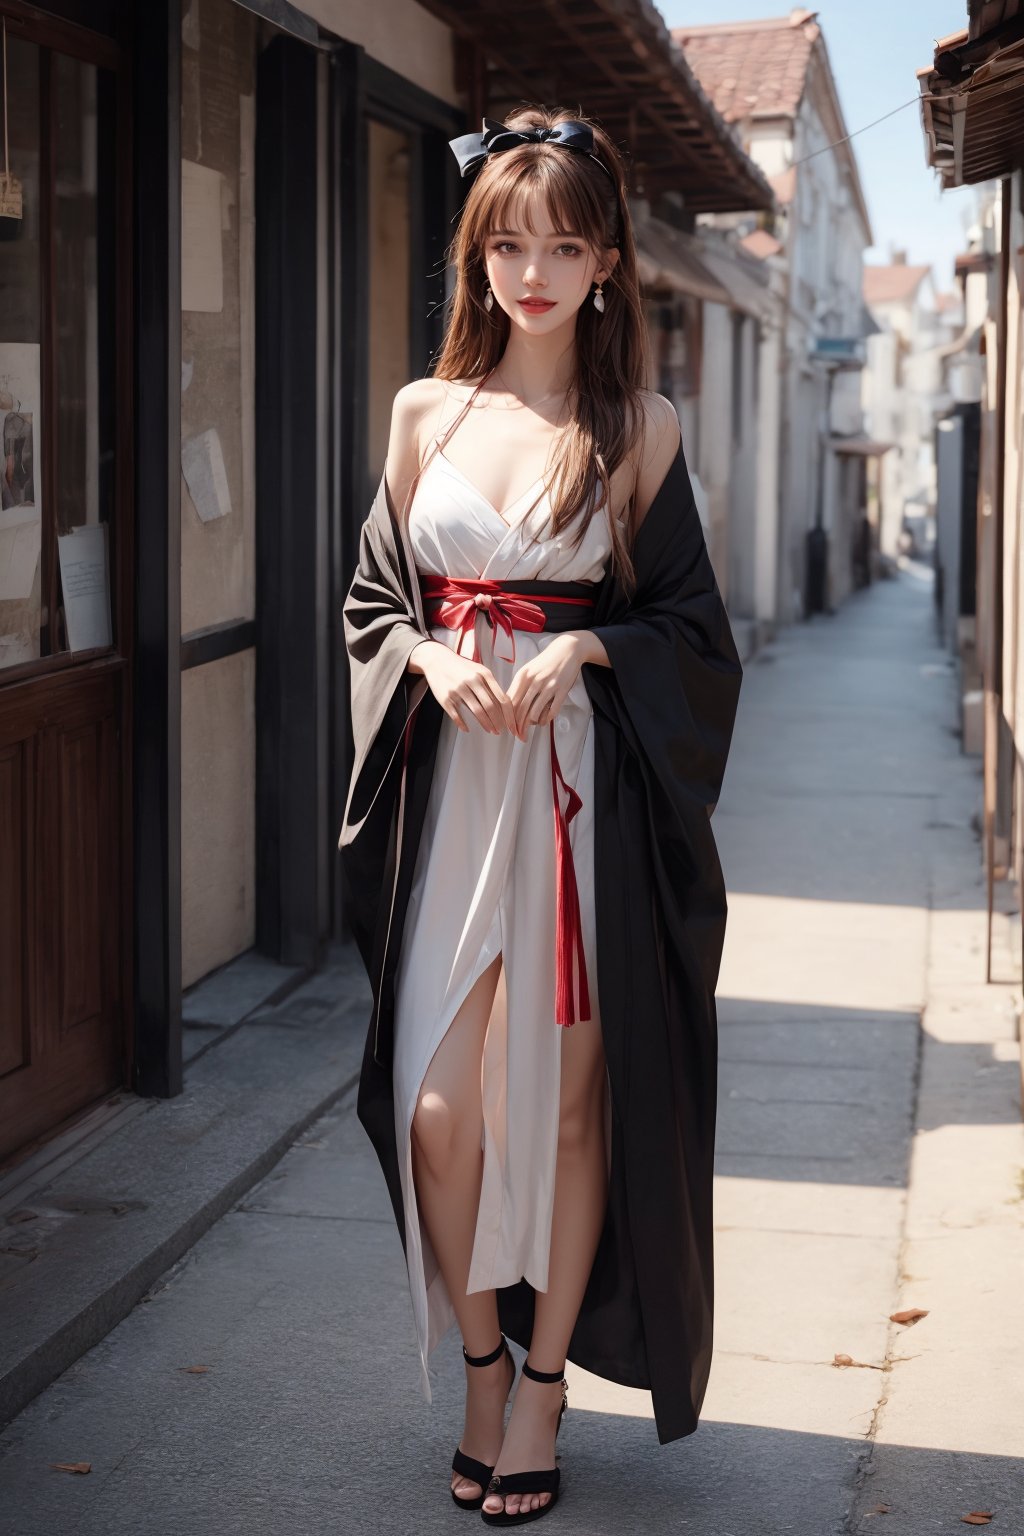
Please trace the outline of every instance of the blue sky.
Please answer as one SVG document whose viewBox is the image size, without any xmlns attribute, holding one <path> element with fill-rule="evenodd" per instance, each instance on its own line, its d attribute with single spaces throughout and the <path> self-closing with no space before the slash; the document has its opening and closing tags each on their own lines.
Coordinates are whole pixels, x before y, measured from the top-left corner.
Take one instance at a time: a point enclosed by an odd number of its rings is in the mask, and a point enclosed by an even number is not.
<svg viewBox="0 0 1024 1536">
<path fill-rule="evenodd" d="M 976 194 L 972 187 L 940 193 L 936 173 L 927 166 L 920 107 L 913 104 L 852 139 L 875 240 L 865 259 L 872 262 L 888 261 L 892 246 L 905 248 L 910 263 L 931 263 L 937 288 L 946 290 L 953 285 L 953 256 L 965 246 L 965 229 L 972 220 Z M 966 0 L 827 0 L 816 8 L 849 134 L 917 95 L 916 69 L 931 63 L 935 39 L 966 26 Z M 792 7 L 781 0 L 657 0 L 668 26 L 752 19 L 786 15 Z"/>
</svg>

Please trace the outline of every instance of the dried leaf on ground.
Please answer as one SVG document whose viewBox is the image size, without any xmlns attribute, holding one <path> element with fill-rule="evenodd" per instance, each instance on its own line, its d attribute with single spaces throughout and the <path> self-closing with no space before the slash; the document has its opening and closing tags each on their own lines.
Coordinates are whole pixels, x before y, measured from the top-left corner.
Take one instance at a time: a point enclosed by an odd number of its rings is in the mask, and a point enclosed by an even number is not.
<svg viewBox="0 0 1024 1536">
<path fill-rule="evenodd" d="M 961 1516 L 962 1523 L 977 1524 L 989 1524 L 993 1517 L 993 1512 L 989 1511 L 973 1511 L 962 1517 Z"/>
<path fill-rule="evenodd" d="M 835 1353 L 832 1364 L 836 1367 L 856 1367 L 882 1370 L 886 1367 L 867 1362 L 863 1362 L 857 1361 L 847 1354 L 839 1353 Z"/>
<path fill-rule="evenodd" d="M 79 1474 L 89 1473 L 91 1470 L 91 1463 L 87 1462 L 76 1462 L 74 1463 L 56 1463 L 50 1464 L 56 1469 Z"/>
<path fill-rule="evenodd" d="M 890 1315 L 890 1320 L 902 1324 L 912 1324 L 921 1318 L 928 1315 L 928 1309 L 914 1308 L 909 1308 Z"/>
<path fill-rule="evenodd" d="M 204 1365 L 193 1365 L 185 1367 L 178 1368 L 187 1373 L 205 1373 L 209 1371 L 211 1367 Z"/>
</svg>

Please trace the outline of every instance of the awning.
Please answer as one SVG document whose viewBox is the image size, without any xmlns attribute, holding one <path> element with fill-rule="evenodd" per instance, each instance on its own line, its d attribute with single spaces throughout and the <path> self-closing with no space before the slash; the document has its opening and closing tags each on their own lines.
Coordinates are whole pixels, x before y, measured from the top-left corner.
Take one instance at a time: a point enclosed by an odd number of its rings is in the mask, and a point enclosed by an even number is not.
<svg viewBox="0 0 1024 1536">
<path fill-rule="evenodd" d="M 970 184 L 1009 174 L 1024 164 L 1024 14 L 1016 0 L 997 0 L 971 6 L 971 27 L 938 41 L 932 66 L 918 70 L 928 163 L 940 173 L 943 189 Z"/>
<path fill-rule="evenodd" d="M 754 316 L 765 319 L 776 317 L 779 311 L 779 300 L 765 282 L 763 266 L 743 256 L 738 248 L 728 249 L 718 241 L 713 245 L 708 241 L 699 242 L 700 260 L 720 282 L 728 296 L 725 302 L 731 307 Z"/>
<path fill-rule="evenodd" d="M 702 262 L 698 254 L 688 247 L 689 236 L 654 217 L 647 217 L 635 225 L 639 272 L 642 283 L 649 288 L 667 289 L 706 301 L 729 305 L 729 293 Z"/>
<path fill-rule="evenodd" d="M 831 435 L 828 439 L 828 445 L 836 453 L 863 456 L 880 456 L 897 446 L 897 444 L 855 435 L 845 437 L 840 435 Z"/>
<path fill-rule="evenodd" d="M 271 22 L 279 28 L 314 46 L 320 43 L 320 34 L 317 22 L 305 13 L 304 8 L 287 0 L 234 0 L 237 4 Z"/>
<path fill-rule="evenodd" d="M 681 194 L 689 211 L 775 210 L 776 201 L 769 182 L 703 90 L 652 0 L 546 0 L 540 5 L 510 6 L 506 0 L 419 0 L 425 9 L 443 21 L 462 42 L 461 77 L 467 84 L 469 127 L 478 130 L 482 114 L 498 118 L 525 101 L 579 103 L 626 149 L 632 177 L 631 192 L 652 199 L 667 189 Z"/>
</svg>

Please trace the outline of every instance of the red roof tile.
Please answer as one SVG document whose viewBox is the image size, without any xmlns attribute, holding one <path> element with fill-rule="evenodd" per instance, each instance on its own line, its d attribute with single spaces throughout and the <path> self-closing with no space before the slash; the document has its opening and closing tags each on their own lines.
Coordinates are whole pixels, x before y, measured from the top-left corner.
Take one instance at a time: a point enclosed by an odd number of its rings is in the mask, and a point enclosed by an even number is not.
<svg viewBox="0 0 1024 1536">
<path fill-rule="evenodd" d="M 720 113 L 730 122 L 752 117 L 795 116 L 802 98 L 811 51 L 820 31 L 814 11 L 796 7 L 788 16 L 745 22 L 673 27 L 672 36 L 680 44 L 693 71 Z"/>
<path fill-rule="evenodd" d="M 930 271 L 930 266 L 897 263 L 889 265 L 866 265 L 863 269 L 863 295 L 865 302 L 869 305 L 891 302 L 905 302 L 912 299 L 919 285 Z"/>
<path fill-rule="evenodd" d="M 778 253 L 783 249 L 781 242 L 767 230 L 759 228 L 749 233 L 741 239 L 740 243 L 748 253 L 761 260 Z"/>
</svg>

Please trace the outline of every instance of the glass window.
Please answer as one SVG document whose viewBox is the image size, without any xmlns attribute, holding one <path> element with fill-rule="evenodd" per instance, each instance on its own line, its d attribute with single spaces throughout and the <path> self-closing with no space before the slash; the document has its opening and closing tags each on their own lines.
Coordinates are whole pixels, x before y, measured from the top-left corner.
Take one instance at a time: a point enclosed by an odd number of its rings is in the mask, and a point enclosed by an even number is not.
<svg viewBox="0 0 1024 1536">
<path fill-rule="evenodd" d="M 22 184 L 22 218 L 0 217 L 0 437 L 2 441 L 2 475 L 0 479 L 0 669 L 39 657 L 44 598 L 41 578 L 40 351 L 41 336 L 40 103 L 40 50 L 36 45 L 8 35 L 6 85 L 10 172 Z"/>
<path fill-rule="evenodd" d="M 368 125 L 369 169 L 369 334 L 368 367 L 369 379 L 368 442 L 369 494 L 375 491 L 387 454 L 392 404 L 396 391 L 410 380 L 411 358 L 410 317 L 411 179 L 412 142 L 409 133 L 370 118 Z"/>
<path fill-rule="evenodd" d="M 7 81 L 11 173 L 23 183 L 23 218 L 0 218 L 0 429 L 3 439 L 4 469 L 0 515 L 0 668 L 52 655 L 112 645 L 112 551 L 108 531 L 114 503 L 115 428 L 114 187 L 114 81 L 104 70 L 8 36 Z"/>
</svg>

